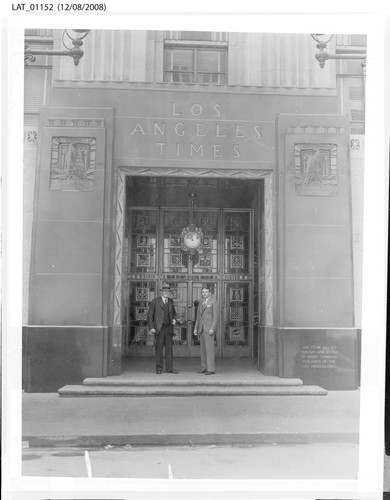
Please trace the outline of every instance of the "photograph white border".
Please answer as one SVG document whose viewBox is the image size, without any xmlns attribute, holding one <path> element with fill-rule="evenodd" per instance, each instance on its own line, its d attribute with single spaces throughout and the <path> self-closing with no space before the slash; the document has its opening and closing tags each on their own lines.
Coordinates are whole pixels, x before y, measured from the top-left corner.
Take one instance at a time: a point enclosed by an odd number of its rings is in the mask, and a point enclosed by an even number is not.
<svg viewBox="0 0 390 500">
<path fill-rule="evenodd" d="M 5 499 L 69 498 L 157 498 L 165 492 L 171 492 L 170 498 L 193 498 L 192 491 L 204 498 L 358 498 L 381 498 L 383 482 L 385 338 L 387 257 L 387 236 L 388 142 L 385 111 L 385 35 L 386 13 L 382 10 L 361 14 L 339 10 L 346 9 L 337 2 L 331 3 L 338 15 L 322 14 L 307 14 L 314 11 L 312 2 L 303 2 L 307 8 L 287 15 L 252 13 L 253 7 L 242 13 L 242 4 L 233 8 L 241 12 L 235 15 L 221 11 L 212 14 L 177 14 L 185 8 L 175 1 L 176 6 L 158 15 L 148 14 L 129 14 L 127 3 L 107 0 L 109 5 L 115 4 L 116 10 L 103 16 L 27 16 L 9 15 L 5 17 L 3 56 L 3 133 L 2 168 L 3 196 L 2 210 L 3 220 L 3 333 L 2 350 L 3 388 L 3 480 L 2 491 Z M 366 33 L 368 37 L 367 100 L 366 111 L 366 149 L 364 195 L 363 309 L 362 322 L 362 369 L 359 464 L 359 477 L 356 481 L 224 480 L 145 480 L 57 478 L 53 477 L 31 478 L 21 476 L 21 387 L 22 257 L 23 155 L 21 144 L 23 133 L 23 32 L 25 28 L 48 26 L 48 19 L 52 29 L 68 27 L 106 29 L 110 23 L 110 29 L 193 29 L 200 20 L 199 29 L 217 31 L 237 31 L 323 33 Z M 188 6 L 190 12 L 201 8 L 200 4 Z M 145 5 L 138 5 L 140 12 L 145 12 Z M 159 3 L 154 12 L 162 11 Z M 169 10 L 177 13 L 168 15 Z"/>
</svg>

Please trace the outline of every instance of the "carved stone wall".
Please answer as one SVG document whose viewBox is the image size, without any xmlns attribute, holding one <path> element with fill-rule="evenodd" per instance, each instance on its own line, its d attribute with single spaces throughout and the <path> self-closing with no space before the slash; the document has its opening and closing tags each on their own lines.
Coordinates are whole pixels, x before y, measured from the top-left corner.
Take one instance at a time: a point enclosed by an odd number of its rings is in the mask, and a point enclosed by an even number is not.
<svg viewBox="0 0 390 500">
<path fill-rule="evenodd" d="M 112 109 L 61 108 L 57 107 L 42 109 L 37 173 L 35 190 L 33 240 L 32 251 L 30 311 L 29 324 L 34 325 L 67 325 L 92 326 L 103 325 L 105 316 L 103 296 L 107 293 L 104 284 L 108 272 L 103 244 L 105 240 L 106 196 L 105 190 L 109 187 L 111 161 L 106 142 L 108 128 L 112 128 Z"/>
<path fill-rule="evenodd" d="M 321 327 L 354 327 L 353 271 L 350 169 L 350 144 L 348 124 L 345 117 L 338 115 L 279 115 L 278 120 L 279 148 L 278 155 L 278 189 L 279 195 L 278 218 L 278 236 L 279 268 L 278 281 L 280 316 L 280 327 L 310 328 Z"/>
</svg>

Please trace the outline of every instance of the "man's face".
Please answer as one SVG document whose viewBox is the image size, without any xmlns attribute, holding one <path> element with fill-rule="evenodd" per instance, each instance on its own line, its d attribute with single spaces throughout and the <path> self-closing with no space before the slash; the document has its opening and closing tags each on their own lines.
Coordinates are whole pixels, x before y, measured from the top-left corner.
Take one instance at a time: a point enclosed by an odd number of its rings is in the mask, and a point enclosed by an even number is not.
<svg viewBox="0 0 390 500">
<path fill-rule="evenodd" d="M 168 290 L 162 290 L 162 296 L 166 298 L 169 298 L 170 294 L 170 291 Z"/>
<path fill-rule="evenodd" d="M 203 300 L 205 300 L 209 297 L 210 297 L 211 294 L 209 289 L 203 288 L 201 294 L 202 292 L 202 296 Z"/>
</svg>

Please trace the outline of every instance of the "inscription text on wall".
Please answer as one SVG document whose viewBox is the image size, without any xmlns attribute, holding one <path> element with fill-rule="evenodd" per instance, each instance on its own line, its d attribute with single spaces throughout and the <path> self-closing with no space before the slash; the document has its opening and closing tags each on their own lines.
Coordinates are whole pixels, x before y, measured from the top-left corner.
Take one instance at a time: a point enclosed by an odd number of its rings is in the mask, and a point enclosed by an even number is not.
<svg viewBox="0 0 390 500">
<path fill-rule="evenodd" d="M 236 120 L 226 119 L 221 105 L 216 103 L 206 105 L 195 102 L 184 105 L 172 101 L 170 115 L 165 118 L 148 118 L 129 117 L 128 139 L 130 139 L 130 149 L 143 157 L 196 160 L 201 159 L 230 160 L 259 160 L 259 148 L 273 153 L 273 127 L 259 121 Z M 268 160 L 273 160 L 273 156 L 269 156 Z"/>
<path fill-rule="evenodd" d="M 302 368 L 319 369 L 334 369 L 338 368 L 338 361 L 339 353 L 338 349 L 336 345 L 304 345 L 302 347 L 301 354 Z"/>
</svg>

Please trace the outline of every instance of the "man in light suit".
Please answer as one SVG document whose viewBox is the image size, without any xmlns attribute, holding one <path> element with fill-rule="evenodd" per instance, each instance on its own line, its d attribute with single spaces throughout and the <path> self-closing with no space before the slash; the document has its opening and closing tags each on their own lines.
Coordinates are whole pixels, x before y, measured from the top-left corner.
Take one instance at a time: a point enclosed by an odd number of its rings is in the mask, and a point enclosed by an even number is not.
<svg viewBox="0 0 390 500">
<path fill-rule="evenodd" d="M 203 373 L 207 375 L 215 374 L 214 343 L 216 327 L 217 327 L 219 316 L 219 307 L 217 302 L 211 295 L 210 287 L 206 286 L 202 288 L 202 296 L 203 302 L 199 306 L 194 331 L 195 335 L 200 335 L 201 367 L 198 371 L 198 373 Z"/>
<path fill-rule="evenodd" d="M 176 312 L 174 307 L 173 300 L 169 297 L 171 288 L 169 284 L 163 283 L 161 290 L 161 296 L 153 299 L 149 307 L 147 318 L 150 333 L 155 335 L 155 349 L 156 373 L 161 375 L 163 367 L 163 349 L 165 346 L 165 355 L 166 373 L 178 374 L 179 372 L 173 368 L 173 327 L 176 323 Z"/>
</svg>

